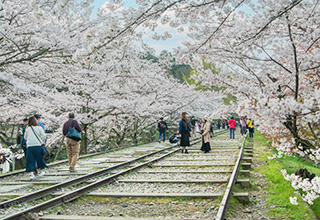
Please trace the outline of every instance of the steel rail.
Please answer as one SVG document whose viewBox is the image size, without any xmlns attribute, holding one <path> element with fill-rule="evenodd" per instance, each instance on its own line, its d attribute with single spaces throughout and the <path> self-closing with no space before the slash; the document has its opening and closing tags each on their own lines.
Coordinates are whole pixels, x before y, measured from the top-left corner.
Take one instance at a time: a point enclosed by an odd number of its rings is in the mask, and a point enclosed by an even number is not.
<svg viewBox="0 0 320 220">
<path fill-rule="evenodd" d="M 99 170 L 93 173 L 91 173 L 60 183 L 51 186 L 25 195 L 6 201 L 0 203 L 0 208 L 7 208 L 15 204 L 18 204 L 24 202 L 28 202 L 42 197 L 48 195 L 61 188 L 66 187 L 80 183 L 84 182 L 85 180 L 107 174 L 109 172 L 113 170 L 130 164 L 141 160 L 145 158 L 164 151 L 169 150 L 172 148 L 177 146 L 178 145 L 175 145 L 153 152 L 147 154 L 134 159 L 123 162 L 104 169 Z"/>
<path fill-rule="evenodd" d="M 99 152 L 83 155 L 78 158 L 81 159 L 87 158 L 104 154 L 129 148 L 137 146 L 141 144 L 136 144 L 134 145 L 126 146 L 114 149 Z M 2 174 L 0 175 L 0 179 L 11 176 L 20 174 L 25 173 L 25 170 L 20 170 L 12 172 L 6 174 Z M 64 159 L 66 160 L 63 160 L 55 162 L 46 165 L 49 167 L 52 167 L 63 164 L 68 162 L 68 159 Z M 153 142 L 148 142 L 150 143 L 146 143 L 146 144 L 155 143 Z"/>
<path fill-rule="evenodd" d="M 172 148 L 177 146 L 177 144 L 161 149 L 157 151 L 146 154 L 134 159 L 123 162 L 104 169 L 102 169 L 93 173 L 90 173 L 76 178 L 59 183 L 37 191 L 6 201 L 0 203 L 0 208 L 7 208 L 15 204 L 18 204 L 24 202 L 28 202 L 43 197 L 52 193 L 64 187 L 66 187 L 80 183 L 81 183 L 89 179 L 104 175 L 113 170 L 130 164 L 141 160 L 147 157 L 152 156 L 158 153 L 160 153 L 164 151 L 172 149 Z"/>
<path fill-rule="evenodd" d="M 73 191 L 57 197 L 21 211 L 5 217 L 1 219 L 3 220 L 20 219 L 20 217 L 30 212 L 36 212 L 42 210 L 48 209 L 74 200 L 84 195 L 94 189 L 107 184 L 111 182 L 116 178 L 120 176 L 142 167 L 158 161 L 176 152 L 180 151 L 180 147 L 174 150 L 161 156 L 146 162 L 139 164 L 135 166 L 119 172 L 90 184 L 82 187 Z M 117 165 L 104 169 L 104 173 L 114 169 L 127 165 L 131 163 L 137 162 L 149 156 L 160 153 L 164 151 L 169 150 L 178 146 L 177 144 L 171 146 L 149 154 L 140 157 L 121 164 Z M 192 145 L 196 144 L 201 141 L 200 138 L 196 138 L 197 141 L 190 144 Z M 225 132 L 227 130 L 223 130 L 220 132 L 215 134 L 215 136 Z M 46 193 L 47 196 L 54 190 L 52 185 L 50 193 Z M 92 178 L 88 176 L 93 174 L 88 174 L 85 179 Z M 84 180 L 84 177 L 80 177 L 81 181 L 80 182 Z M 56 186 L 60 184 L 54 185 Z M 57 189 L 55 186 L 55 190 Z M 104 174 L 99 174 L 102 175 Z"/>
<path fill-rule="evenodd" d="M 247 135 L 246 135 L 243 141 L 239 154 L 239 156 L 236 163 L 230 178 L 225 192 L 221 203 L 217 214 L 215 220 L 224 220 L 226 216 L 231 198 L 232 196 L 233 190 L 236 182 L 236 178 L 238 174 L 239 170 L 245 143 L 247 138 Z"/>
<path fill-rule="evenodd" d="M 88 158 L 100 155 L 105 154 L 112 152 L 129 148 L 138 146 L 138 144 L 134 145 L 126 146 L 114 149 L 99 152 L 83 155 L 78 158 L 80 159 Z M 0 179 L 3 178 L 11 176 L 20 174 L 25 173 L 25 170 L 20 170 L 12 172 L 6 174 L 0 175 Z M 63 164 L 68 162 L 68 159 L 64 159 L 66 160 L 63 160 L 55 162 L 46 165 L 49 167 L 52 167 Z M 154 143 L 152 142 L 148 142 L 150 143 L 145 143 L 147 144 Z"/>
</svg>

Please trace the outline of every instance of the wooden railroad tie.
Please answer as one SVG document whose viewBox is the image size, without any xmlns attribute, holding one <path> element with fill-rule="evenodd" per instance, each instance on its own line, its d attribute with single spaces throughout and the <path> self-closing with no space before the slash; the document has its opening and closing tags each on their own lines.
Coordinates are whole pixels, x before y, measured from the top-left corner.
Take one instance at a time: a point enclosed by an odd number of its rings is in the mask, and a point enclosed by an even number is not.
<svg viewBox="0 0 320 220">
<path fill-rule="evenodd" d="M 92 192 L 87 194 L 89 195 L 87 196 L 106 197 L 156 197 L 160 198 L 167 197 L 176 197 L 195 198 L 214 199 L 218 198 L 224 195 L 222 194 L 224 193 L 100 193 Z M 245 197 L 249 198 L 249 193 L 245 192 L 246 193 L 233 193 L 233 196 L 238 197 L 240 197 L 246 199 Z"/>
<path fill-rule="evenodd" d="M 157 170 L 151 171 L 153 170 L 149 170 L 145 171 L 137 171 L 137 173 L 145 173 L 152 174 L 169 173 L 173 173 L 173 174 L 177 173 L 181 173 L 198 174 L 202 174 L 207 173 L 205 174 L 212 173 L 232 173 L 232 170 L 218 170 L 200 171 L 196 171 L 188 170 L 190 171 L 180 170 L 182 171 L 176 170 L 171 171 L 165 170 Z M 239 172 L 244 175 L 246 176 L 250 176 L 250 171 L 248 170 L 240 170 Z"/>
<path fill-rule="evenodd" d="M 132 179 L 122 179 L 118 180 L 118 182 L 123 183 L 182 183 L 186 184 L 193 183 L 207 183 L 220 184 L 227 183 L 229 179 L 227 178 L 223 179 L 217 179 L 199 180 L 172 180 L 154 179 L 149 179 L 151 180 L 145 179 L 138 179 L 140 180 Z M 249 187 L 250 185 L 250 180 L 248 179 L 239 179 L 235 182 L 239 184 L 240 184 L 244 187 Z"/>
<path fill-rule="evenodd" d="M 151 166 L 156 167 L 204 167 L 221 166 L 233 166 L 236 164 L 232 163 L 216 163 L 214 164 L 154 164 Z"/>
</svg>

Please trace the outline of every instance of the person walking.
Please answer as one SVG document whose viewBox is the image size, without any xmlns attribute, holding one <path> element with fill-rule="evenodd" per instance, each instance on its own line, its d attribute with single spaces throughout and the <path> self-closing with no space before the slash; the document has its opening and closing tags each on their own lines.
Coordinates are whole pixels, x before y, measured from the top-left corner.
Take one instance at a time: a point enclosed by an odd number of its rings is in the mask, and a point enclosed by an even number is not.
<svg viewBox="0 0 320 220">
<path fill-rule="evenodd" d="M 41 120 L 41 115 L 39 114 L 35 114 L 34 116 L 37 121 L 38 125 L 42 127 L 45 133 L 45 128 L 43 124 L 40 120 Z"/>
<path fill-rule="evenodd" d="M 214 135 L 214 128 L 212 123 L 210 121 L 210 137 L 213 137 Z"/>
<path fill-rule="evenodd" d="M 197 136 L 196 135 L 196 128 L 195 130 L 197 120 L 194 115 L 193 117 L 192 115 L 191 122 L 191 126 L 192 132 L 191 137 Z"/>
<path fill-rule="evenodd" d="M 195 131 L 196 133 L 200 133 L 200 124 L 197 120 L 195 123 Z"/>
<path fill-rule="evenodd" d="M 159 122 L 158 122 L 159 138 L 159 144 L 161 141 L 161 137 L 163 137 L 163 142 L 165 142 L 166 134 L 167 129 L 168 131 L 167 123 L 165 122 L 163 117 L 161 117 Z"/>
<path fill-rule="evenodd" d="M 235 121 L 233 116 L 231 116 L 231 118 L 228 122 L 229 127 L 230 131 L 230 139 L 234 139 L 235 137 L 236 122 L 237 121 Z"/>
<path fill-rule="evenodd" d="M 241 134 L 242 136 L 246 134 L 247 132 L 247 116 L 243 116 L 240 118 L 241 124 Z"/>
<path fill-rule="evenodd" d="M 203 118 L 202 117 L 201 123 L 202 121 L 202 135 L 201 133 L 202 137 L 202 145 L 201 150 L 205 152 L 205 153 L 209 153 L 211 151 L 210 142 L 210 129 L 211 125 L 210 121 Z"/>
<path fill-rule="evenodd" d="M 83 131 L 77 120 L 75 120 L 75 116 L 74 113 L 69 113 L 69 120 L 64 123 L 63 128 L 63 135 L 66 136 L 66 144 L 68 157 L 69 171 L 72 172 L 76 172 L 75 168 L 79 155 L 79 140 L 76 140 L 68 137 L 68 135 L 70 127 L 74 128 L 79 132 Z"/>
<path fill-rule="evenodd" d="M 247 122 L 249 133 L 249 137 L 252 138 L 253 138 L 254 132 L 254 120 L 249 119 Z"/>
<path fill-rule="evenodd" d="M 26 145 L 26 141 L 24 137 L 26 129 L 26 128 L 28 125 L 28 118 L 24 118 L 23 121 L 22 136 L 23 138 L 22 139 L 21 148 L 23 149 L 25 157 L 26 159 L 27 150 Z"/>
<path fill-rule="evenodd" d="M 42 146 L 45 142 L 46 136 L 41 126 L 39 126 L 35 117 L 30 117 L 28 120 L 28 125 L 25 132 L 24 137 L 26 141 L 27 150 L 26 161 L 26 172 L 30 174 L 30 178 L 31 180 L 35 179 L 35 175 L 34 174 L 36 170 L 36 166 L 37 164 L 38 172 L 38 176 L 42 176 L 46 173 L 42 170 L 47 167 L 43 157 L 42 150 Z"/>
<path fill-rule="evenodd" d="M 190 124 L 188 121 L 187 117 L 187 113 L 186 112 L 182 112 L 181 117 L 181 119 L 179 123 L 179 132 L 180 142 L 181 152 L 184 153 L 188 154 L 188 147 L 190 146 L 190 142 L 191 128 Z"/>
</svg>

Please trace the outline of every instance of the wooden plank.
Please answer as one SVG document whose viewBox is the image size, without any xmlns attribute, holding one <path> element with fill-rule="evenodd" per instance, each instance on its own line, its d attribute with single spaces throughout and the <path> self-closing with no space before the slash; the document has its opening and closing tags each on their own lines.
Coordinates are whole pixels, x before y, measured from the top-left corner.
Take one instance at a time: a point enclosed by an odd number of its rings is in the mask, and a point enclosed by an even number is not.
<svg viewBox="0 0 320 220">
<path fill-rule="evenodd" d="M 138 180 L 134 179 L 121 179 L 117 180 L 118 182 L 127 183 L 186 183 L 184 184 L 191 183 L 225 183 L 228 181 L 228 177 L 227 179 L 220 179 L 196 180 L 172 180 L 154 179 L 149 179 L 151 180 L 143 179 Z"/>
<path fill-rule="evenodd" d="M 248 163 L 252 163 L 253 159 L 252 157 L 243 157 L 242 159 L 243 161 Z"/>
<path fill-rule="evenodd" d="M 243 187 L 248 188 L 250 187 L 250 180 L 248 179 L 237 179 L 236 182 L 237 183 L 242 185 Z"/>
<path fill-rule="evenodd" d="M 41 220 L 156 220 L 160 218 L 141 218 L 123 217 L 110 217 L 92 216 L 85 216 L 67 215 L 45 215 L 41 217 L 38 218 Z M 180 219 L 174 218 L 170 218 L 170 220 L 178 220 Z M 201 220 L 200 218 L 199 220 Z"/>
<path fill-rule="evenodd" d="M 250 170 L 240 170 L 239 172 L 243 175 L 247 177 L 251 176 L 250 175 Z"/>
<path fill-rule="evenodd" d="M 214 164 L 155 164 L 151 166 L 156 167 L 203 167 L 220 166 L 233 166 L 236 164 L 232 163 L 224 163 L 226 164 L 221 163 L 218 163 Z"/>
<path fill-rule="evenodd" d="M 157 174 L 164 173 L 191 173 L 195 174 L 212 173 L 230 173 L 233 171 L 231 170 L 219 170 L 203 171 L 183 171 L 185 170 L 178 171 L 180 170 L 172 171 L 165 170 L 161 171 L 156 170 L 154 171 L 137 171 L 137 173 L 151 173 L 149 174 L 153 173 Z"/>
<path fill-rule="evenodd" d="M 160 198 L 167 197 L 180 197 L 195 198 L 214 199 L 222 196 L 224 194 L 220 193 L 202 193 L 204 194 L 198 193 L 193 193 L 195 194 L 189 193 L 101 193 L 91 192 L 93 193 L 88 193 L 89 196 L 102 197 L 156 197 Z"/>
<path fill-rule="evenodd" d="M 251 165 L 253 164 L 249 163 L 241 163 L 242 168 L 246 170 L 247 170 L 251 169 Z"/>
<path fill-rule="evenodd" d="M 209 153 L 205 153 L 201 151 L 197 152 L 192 152 L 188 154 L 182 154 L 180 150 L 177 155 L 181 156 L 182 157 L 193 157 L 201 155 L 201 157 L 210 157 L 218 155 L 216 154 L 223 155 L 223 153 L 227 155 L 233 155 L 231 156 L 238 154 L 239 151 L 235 151 L 231 152 L 227 151 L 227 152 L 222 151 L 220 152 L 210 151 Z"/>
<path fill-rule="evenodd" d="M 145 179 L 119 179 L 118 182 L 127 183 L 166 183 L 164 184 L 170 183 L 182 183 L 186 184 L 195 183 L 212 183 L 216 184 L 227 183 L 229 179 L 230 178 L 226 178 L 222 179 L 214 179 L 200 180 L 196 179 L 190 180 L 172 180 L 154 179 L 149 179 L 151 180 Z M 249 187 L 250 185 L 250 180 L 248 179 L 238 179 L 237 178 L 236 183 L 238 183 L 245 187 Z"/>
<path fill-rule="evenodd" d="M 159 198 L 168 197 L 178 197 L 195 198 L 214 199 L 218 198 L 224 195 L 223 194 L 223 193 L 177 193 L 102 193 L 92 192 L 87 194 L 88 196 L 103 197 L 155 197 Z M 233 193 L 233 196 L 241 198 L 248 199 L 249 197 L 249 193 L 245 192 L 243 193 Z"/>
<path fill-rule="evenodd" d="M 12 197 L 10 196 L 18 197 L 24 195 L 23 193 L 0 193 L 0 197 Z"/>
<path fill-rule="evenodd" d="M 48 185 L 52 184 L 52 185 L 60 183 L 60 182 L 56 181 L 23 181 L 21 182 L 1 182 L 0 185 L 15 185 L 28 184 L 39 185 L 48 184 Z M 66 180 L 61 180 L 61 181 L 62 182 Z"/>
<path fill-rule="evenodd" d="M 232 196 L 237 198 L 243 202 L 247 204 L 249 203 L 249 193 L 247 192 L 243 192 L 241 193 L 233 193 Z"/>
<path fill-rule="evenodd" d="M 227 157 L 221 158 L 217 158 L 211 157 L 213 158 L 200 159 L 192 158 L 194 159 L 182 158 L 169 158 L 164 160 L 167 161 L 210 161 L 225 160 L 233 160 L 237 159 L 236 157 L 234 158 Z"/>
<path fill-rule="evenodd" d="M 89 173 L 87 172 L 68 172 L 70 171 L 63 173 L 62 172 L 52 173 L 46 173 L 45 176 L 70 176 L 85 175 Z"/>
<path fill-rule="evenodd" d="M 214 148 L 210 151 L 213 152 L 234 152 L 238 150 L 238 148 L 236 149 L 220 149 L 222 150 L 219 149 L 215 150 Z M 195 153 L 201 153 L 204 151 L 198 150 L 188 150 L 189 152 L 190 154 L 190 152 Z"/>
</svg>

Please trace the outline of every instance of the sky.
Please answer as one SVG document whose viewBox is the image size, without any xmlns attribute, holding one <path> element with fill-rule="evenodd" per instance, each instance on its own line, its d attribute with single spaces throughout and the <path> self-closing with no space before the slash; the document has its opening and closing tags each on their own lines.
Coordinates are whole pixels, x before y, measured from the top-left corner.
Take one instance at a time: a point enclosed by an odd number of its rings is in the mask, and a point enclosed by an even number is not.
<svg viewBox="0 0 320 220">
<path fill-rule="evenodd" d="M 169 33 L 172 33 L 172 37 L 168 39 L 164 40 L 154 40 L 149 36 L 146 34 L 143 39 L 145 43 L 146 43 L 150 46 L 149 47 L 153 48 L 158 55 L 162 52 L 160 51 L 166 50 L 172 52 L 172 50 L 178 46 L 182 46 L 182 41 L 188 39 L 185 34 L 177 33 L 176 29 L 165 27 L 161 27 L 159 28 L 164 30 L 162 31 L 169 31 Z M 94 4 L 93 2 L 94 7 L 93 16 L 97 13 L 97 10 L 107 1 L 111 2 L 109 1 L 111 0 L 94 0 Z M 135 1 L 136 0 L 123 0 L 122 3 L 127 7 L 134 7 L 136 6 Z"/>
<path fill-rule="evenodd" d="M 144 42 L 145 43 L 155 50 L 156 54 L 158 55 L 162 52 L 160 51 L 166 50 L 172 52 L 174 48 L 178 47 L 179 46 L 183 46 L 181 41 L 191 39 L 187 37 L 186 33 L 179 33 L 173 28 L 168 25 L 163 25 L 159 24 L 158 28 L 157 26 L 157 31 L 167 31 L 171 33 L 172 37 L 165 40 L 155 40 L 151 38 L 150 34 L 145 34 L 143 38 Z M 108 1 L 110 2 L 112 0 L 94 0 L 94 4 L 93 2 L 94 7 L 93 16 L 95 16 L 96 15 L 98 10 L 104 3 Z M 137 6 L 135 2 L 137 1 L 133 0 L 122 0 L 123 5 L 126 7 L 133 7 Z M 241 9 L 247 13 L 251 14 L 250 9 L 249 7 L 245 6 L 241 7 Z"/>
</svg>

